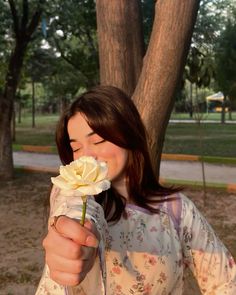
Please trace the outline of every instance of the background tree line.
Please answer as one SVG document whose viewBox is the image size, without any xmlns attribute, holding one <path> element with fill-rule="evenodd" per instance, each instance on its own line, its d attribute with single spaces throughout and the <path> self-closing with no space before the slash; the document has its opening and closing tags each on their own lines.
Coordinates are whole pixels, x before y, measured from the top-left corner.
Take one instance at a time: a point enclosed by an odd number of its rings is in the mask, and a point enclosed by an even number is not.
<svg viewBox="0 0 236 295">
<path fill-rule="evenodd" d="M 10 123 L 14 117 L 14 109 L 20 121 L 22 108 L 32 112 L 34 118 L 35 111 L 48 112 L 59 112 L 79 92 L 100 82 L 118 86 L 131 95 L 136 103 L 149 131 L 153 156 L 158 167 L 166 127 L 175 102 L 187 101 L 191 108 L 195 103 L 191 93 L 192 89 L 220 90 L 224 92 L 225 98 L 230 97 L 233 102 L 235 96 L 236 66 L 236 14 L 234 0 L 214 0 L 174 1 L 132 0 L 110 1 L 108 6 L 105 0 L 70 0 L 66 1 L 20 0 L 0 1 L 0 162 L 0 177 L 11 177 L 13 169 L 11 143 L 12 137 Z M 155 125 L 163 126 L 159 131 Z M 198 16 L 195 24 L 198 9 Z"/>
</svg>

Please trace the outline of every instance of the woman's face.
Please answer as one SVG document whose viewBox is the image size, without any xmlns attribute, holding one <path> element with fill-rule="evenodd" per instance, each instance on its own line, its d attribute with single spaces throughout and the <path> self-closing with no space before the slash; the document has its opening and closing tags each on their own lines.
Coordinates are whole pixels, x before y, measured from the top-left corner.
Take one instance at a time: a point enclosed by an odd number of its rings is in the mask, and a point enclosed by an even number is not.
<svg viewBox="0 0 236 295">
<path fill-rule="evenodd" d="M 82 156 L 91 156 L 98 160 L 107 162 L 108 168 L 108 177 L 112 182 L 113 186 L 115 182 L 123 181 L 125 178 L 125 169 L 128 155 L 128 151 L 110 142 L 105 140 L 93 131 L 88 124 L 84 115 L 80 113 L 76 113 L 73 117 L 69 119 L 67 127 L 68 132 L 70 140 L 71 147 L 73 151 L 73 159 L 75 160 Z"/>
</svg>

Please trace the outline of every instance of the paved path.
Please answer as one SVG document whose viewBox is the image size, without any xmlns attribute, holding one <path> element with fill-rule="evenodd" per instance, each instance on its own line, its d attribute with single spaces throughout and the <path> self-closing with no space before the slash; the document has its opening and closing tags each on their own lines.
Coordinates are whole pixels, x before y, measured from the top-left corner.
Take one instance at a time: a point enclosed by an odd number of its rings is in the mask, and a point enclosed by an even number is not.
<svg viewBox="0 0 236 295">
<path fill-rule="evenodd" d="M 191 123 L 196 124 L 196 120 L 192 119 L 171 119 L 170 118 L 169 123 Z M 218 124 L 221 124 L 221 121 L 217 120 L 201 120 L 202 125 L 203 124 L 208 123 Z M 236 124 L 236 120 L 225 120 L 225 123 L 230 124 Z"/>
<path fill-rule="evenodd" d="M 191 181 L 202 181 L 202 166 L 200 162 L 194 161 L 161 161 L 161 177 L 168 179 L 177 179 Z M 236 166 L 220 165 L 204 163 L 204 167 L 206 182 L 213 183 L 231 184 L 236 183 Z"/>
<path fill-rule="evenodd" d="M 202 181 L 202 170 L 200 162 L 191 161 L 173 161 L 163 160 L 161 163 L 161 178 L 174 180 L 189 181 Z M 53 154 L 32 153 L 26 152 L 13 152 L 14 164 L 16 166 L 29 166 L 37 170 L 53 171 L 58 172 L 58 169 L 61 163 L 57 155 Z M 219 165 L 204 163 L 205 169 L 206 182 L 211 183 L 232 184 L 236 184 L 236 167 L 227 165 Z"/>
</svg>

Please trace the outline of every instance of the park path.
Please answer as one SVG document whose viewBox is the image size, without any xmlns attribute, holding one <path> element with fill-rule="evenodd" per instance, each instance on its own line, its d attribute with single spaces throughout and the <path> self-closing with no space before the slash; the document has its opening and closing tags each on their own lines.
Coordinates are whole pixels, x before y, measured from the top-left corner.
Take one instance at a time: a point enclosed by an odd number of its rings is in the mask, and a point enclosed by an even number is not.
<svg viewBox="0 0 236 295">
<path fill-rule="evenodd" d="M 184 161 L 162 160 L 160 173 L 162 179 L 168 180 L 198 182 L 202 182 L 202 172 L 201 163 L 197 161 Z M 19 167 L 29 167 L 34 170 L 54 172 L 58 172 L 58 169 L 61 163 L 58 156 L 54 154 L 37 153 L 23 152 L 14 152 L 13 155 L 14 162 L 14 166 Z M 236 166 L 209 164 L 204 162 L 206 181 L 207 183 L 220 184 L 236 184 Z"/>
</svg>

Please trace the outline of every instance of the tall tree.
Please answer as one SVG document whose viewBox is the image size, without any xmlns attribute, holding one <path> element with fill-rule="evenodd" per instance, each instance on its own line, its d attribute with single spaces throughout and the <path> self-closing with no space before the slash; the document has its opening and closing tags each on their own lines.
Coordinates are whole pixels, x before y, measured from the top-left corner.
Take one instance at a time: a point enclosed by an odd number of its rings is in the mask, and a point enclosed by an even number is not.
<svg viewBox="0 0 236 295">
<path fill-rule="evenodd" d="M 142 67 L 142 61 L 144 53 L 144 44 L 142 28 L 141 7 L 140 1 L 135 0 L 125 1 L 127 0 L 110 1 L 109 3 L 105 0 L 96 1 L 97 22 L 100 69 L 100 80 L 101 84 L 107 84 L 119 87 L 125 91 L 128 95 L 132 95 L 136 86 Z"/>
<path fill-rule="evenodd" d="M 50 8 L 47 14 L 47 18 L 49 19 L 49 23 L 47 31 L 47 39 L 50 45 L 56 48 L 57 52 L 60 53 L 60 57 L 73 67 L 80 76 L 84 76 L 83 81 L 83 87 L 91 87 L 98 83 L 98 52 L 97 45 L 96 22 L 96 13 L 94 0 L 71 0 L 63 1 L 55 0 L 50 2 Z"/>
<path fill-rule="evenodd" d="M 3 88 L 0 94 L 0 167 L 0 179 L 10 179 L 13 175 L 13 159 L 12 154 L 11 123 L 14 101 L 22 67 L 27 47 L 39 23 L 42 10 L 42 5 L 44 1 L 42 0 L 37 1 L 31 17 L 30 18 L 29 0 L 22 0 L 21 6 L 15 0 L 8 0 L 9 8 L 11 13 L 12 23 L 12 31 L 9 32 L 13 45 L 8 63 L 8 67 Z M 4 2 L 4 6 L 8 4 Z"/>
<path fill-rule="evenodd" d="M 190 111 L 190 116 L 192 116 L 194 109 L 194 103 L 196 106 L 196 98 L 194 102 L 192 92 L 193 86 L 198 87 L 209 87 L 210 83 L 215 77 L 216 70 L 215 61 L 215 45 L 217 42 L 219 34 L 223 29 L 225 25 L 227 16 L 232 11 L 233 7 L 232 0 L 201 0 L 198 15 L 194 29 L 192 38 L 192 42 L 188 56 L 184 74 L 183 81 L 187 79 L 190 83 L 190 91 L 188 99 L 188 103 Z"/>
<path fill-rule="evenodd" d="M 166 129 L 174 102 L 175 92 L 180 81 L 185 63 L 197 14 L 199 4 L 199 0 L 174 0 L 156 1 L 155 8 L 155 16 L 150 40 L 146 54 L 143 60 L 143 65 L 140 69 L 142 54 L 142 40 L 140 36 L 140 13 L 138 8 L 141 2 L 137 0 L 130 0 L 127 8 L 127 1 L 123 0 L 112 1 L 108 3 L 104 0 L 97 0 L 97 18 L 101 79 L 101 83 L 119 86 L 129 94 L 133 94 L 133 98 L 140 112 L 146 126 L 149 135 L 151 152 L 157 176 L 159 175 L 160 160 L 164 139 Z M 135 70 L 135 82 L 130 81 L 130 73 L 129 68 Z M 134 68 L 137 62 L 138 69 Z M 133 36 L 130 30 L 133 29 Z M 133 37 L 138 35 L 138 39 Z M 109 45 L 110 50 L 106 49 Z M 128 55 L 130 59 L 126 59 Z"/>
<path fill-rule="evenodd" d="M 234 84 L 236 81 L 236 9 L 235 12 L 235 19 L 229 19 L 226 25 L 225 29 L 219 37 L 218 43 L 216 47 L 216 59 L 217 69 L 216 80 L 220 90 L 223 92 L 224 96 L 222 111 L 221 118 L 221 123 L 225 123 L 225 107 L 226 99 L 229 95 L 233 88 Z"/>
</svg>

